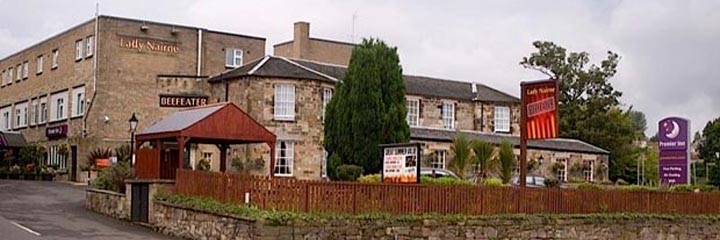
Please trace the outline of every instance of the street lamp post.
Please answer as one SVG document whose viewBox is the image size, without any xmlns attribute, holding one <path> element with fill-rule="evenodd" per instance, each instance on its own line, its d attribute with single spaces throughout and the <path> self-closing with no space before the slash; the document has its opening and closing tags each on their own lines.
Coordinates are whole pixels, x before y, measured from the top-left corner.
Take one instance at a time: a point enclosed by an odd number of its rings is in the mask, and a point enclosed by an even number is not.
<svg viewBox="0 0 720 240">
<path fill-rule="evenodd" d="M 131 142 L 130 151 L 131 161 L 131 165 L 134 165 L 135 156 L 134 153 L 135 144 L 134 142 L 135 134 L 134 134 L 137 127 L 138 121 L 139 121 L 136 116 L 134 112 L 133 113 L 130 119 L 129 120 L 131 135 Z"/>
</svg>

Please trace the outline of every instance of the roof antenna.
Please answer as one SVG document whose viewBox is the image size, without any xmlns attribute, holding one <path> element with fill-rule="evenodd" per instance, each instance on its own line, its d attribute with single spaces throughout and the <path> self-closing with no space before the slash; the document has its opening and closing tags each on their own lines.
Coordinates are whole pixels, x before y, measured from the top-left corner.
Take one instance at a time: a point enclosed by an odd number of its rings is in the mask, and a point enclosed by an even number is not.
<svg viewBox="0 0 720 240">
<path fill-rule="evenodd" d="M 351 42 L 354 43 L 355 43 L 355 31 L 356 21 L 357 21 L 359 17 L 357 13 L 358 12 L 354 12 L 352 16 L 352 24 L 351 33 L 350 38 L 351 36 Z"/>
</svg>

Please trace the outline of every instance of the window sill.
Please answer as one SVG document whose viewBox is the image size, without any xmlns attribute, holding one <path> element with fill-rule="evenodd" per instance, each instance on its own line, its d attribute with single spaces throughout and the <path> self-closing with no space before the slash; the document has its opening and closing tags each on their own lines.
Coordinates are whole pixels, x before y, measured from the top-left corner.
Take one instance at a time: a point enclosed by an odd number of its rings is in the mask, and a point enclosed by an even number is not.
<svg viewBox="0 0 720 240">
<path fill-rule="evenodd" d="M 277 177 L 290 178 L 294 176 L 291 174 L 274 174 L 274 177 Z"/>
<path fill-rule="evenodd" d="M 36 76 L 42 75 L 43 72 L 36 72 Z"/>
<path fill-rule="evenodd" d="M 71 120 L 79 118 L 82 118 L 84 116 L 82 115 L 78 115 L 70 117 Z"/>
<path fill-rule="evenodd" d="M 84 57 L 86 58 L 84 59 L 89 59 L 93 57 L 93 55 L 89 55 Z"/>
<path fill-rule="evenodd" d="M 28 126 L 20 126 L 13 129 L 14 130 L 22 130 L 28 128 Z"/>
<path fill-rule="evenodd" d="M 56 66 L 52 66 L 51 69 L 52 70 L 54 70 L 58 68 L 57 64 Z"/>
<path fill-rule="evenodd" d="M 67 120 L 67 118 L 61 118 L 63 119 L 58 119 L 49 121 L 48 123 L 51 124 L 61 122 L 63 122 Z"/>
<path fill-rule="evenodd" d="M 280 122 L 295 122 L 295 118 L 293 116 L 292 118 L 288 117 L 277 117 L 277 116 L 273 118 L 273 121 Z"/>
<path fill-rule="evenodd" d="M 83 58 L 81 56 L 80 58 L 76 58 L 75 61 L 75 62 L 79 62 L 82 61 Z"/>
</svg>

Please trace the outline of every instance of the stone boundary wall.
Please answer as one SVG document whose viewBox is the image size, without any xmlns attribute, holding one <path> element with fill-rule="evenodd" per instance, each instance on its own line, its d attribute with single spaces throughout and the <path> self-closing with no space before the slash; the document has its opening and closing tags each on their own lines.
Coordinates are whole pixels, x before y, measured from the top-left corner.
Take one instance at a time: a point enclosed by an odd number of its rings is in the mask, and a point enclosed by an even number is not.
<svg viewBox="0 0 720 240">
<path fill-rule="evenodd" d="M 642 240 L 669 239 L 718 239 L 717 235 L 720 230 L 720 221 L 700 218 L 670 218 L 646 216 L 638 216 L 623 218 L 605 218 L 601 215 L 595 216 L 556 216 L 552 217 L 532 216 L 512 218 L 501 217 L 476 220 L 447 221 L 425 220 L 412 221 L 366 220 L 333 220 L 299 223 L 291 225 L 276 225 L 239 217 L 195 210 L 163 202 L 155 202 L 156 209 L 152 213 L 157 221 L 155 226 L 158 231 L 168 235 L 191 239 L 431 239 L 435 240 L 446 239 L 638 239 Z"/>
<path fill-rule="evenodd" d="M 154 227 L 157 231 L 167 235 L 178 237 L 185 239 L 229 239 L 244 240 L 259 239 L 255 234 L 254 236 L 256 221 L 254 220 L 235 216 L 211 213 L 187 208 L 164 202 L 155 201 L 154 207 L 154 211 L 150 213 L 155 221 Z"/>
<path fill-rule="evenodd" d="M 86 191 L 86 200 L 85 202 L 86 208 L 95 212 L 118 219 L 129 220 L 130 218 L 130 200 L 125 196 L 127 195 L 111 191 L 89 188 Z"/>
</svg>

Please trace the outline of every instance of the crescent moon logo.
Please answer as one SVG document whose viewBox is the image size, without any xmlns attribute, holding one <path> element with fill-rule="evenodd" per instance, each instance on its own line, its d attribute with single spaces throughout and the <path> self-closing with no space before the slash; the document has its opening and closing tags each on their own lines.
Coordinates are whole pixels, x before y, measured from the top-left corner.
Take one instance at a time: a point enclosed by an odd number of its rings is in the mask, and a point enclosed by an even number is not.
<svg viewBox="0 0 720 240">
<path fill-rule="evenodd" d="M 680 129 L 679 124 L 675 121 L 672 120 L 670 121 L 672 125 L 672 130 L 668 133 L 665 136 L 670 139 L 674 139 L 675 138 L 679 135 L 680 131 Z"/>
</svg>

